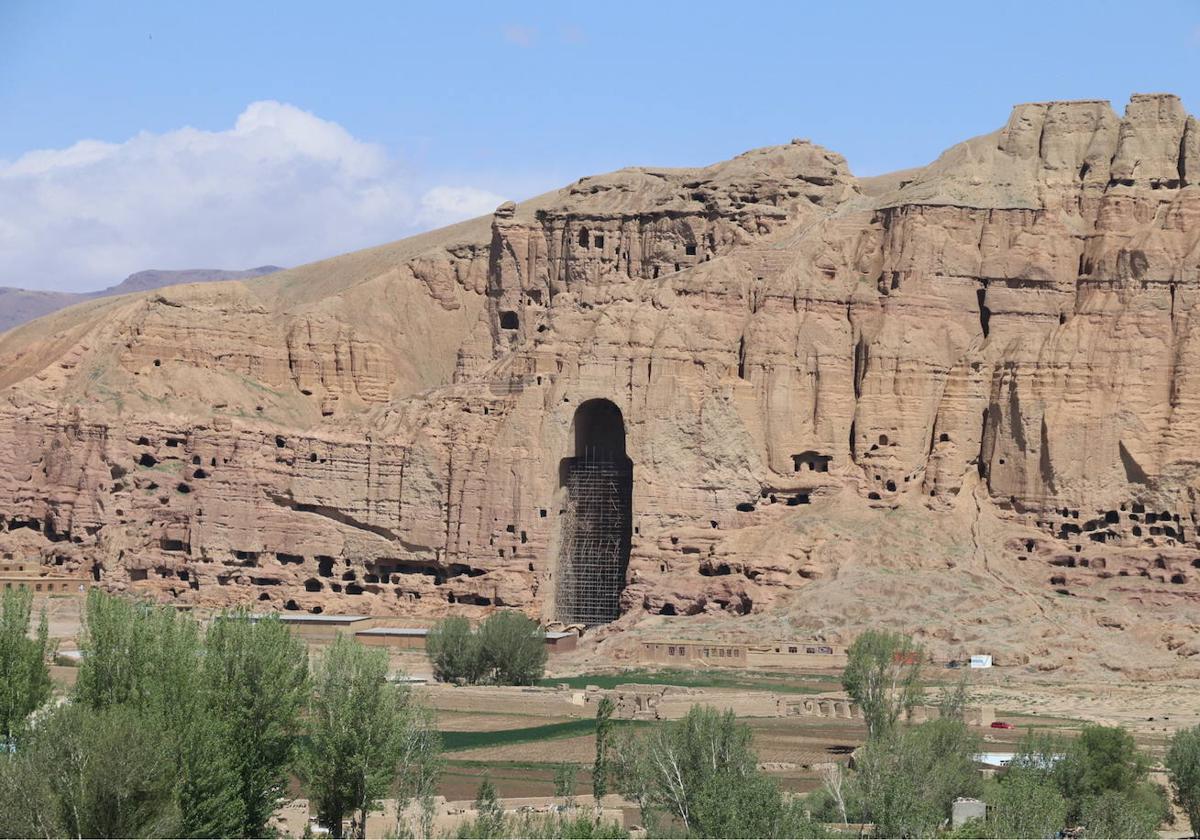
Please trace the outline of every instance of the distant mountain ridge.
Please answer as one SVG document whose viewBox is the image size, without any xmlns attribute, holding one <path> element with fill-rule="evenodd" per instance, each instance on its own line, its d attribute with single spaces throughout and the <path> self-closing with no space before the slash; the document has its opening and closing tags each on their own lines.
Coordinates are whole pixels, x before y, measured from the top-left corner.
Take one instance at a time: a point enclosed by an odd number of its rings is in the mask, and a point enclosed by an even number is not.
<svg viewBox="0 0 1200 840">
<path fill-rule="evenodd" d="M 280 266 L 267 265 L 244 270 L 201 269 L 163 270 L 155 269 L 140 271 L 130 275 L 120 283 L 95 292 L 76 293 L 30 290 L 0 286 L 0 333 L 37 318 L 86 300 L 138 292 L 171 285 L 255 278 L 282 270 Z"/>
</svg>

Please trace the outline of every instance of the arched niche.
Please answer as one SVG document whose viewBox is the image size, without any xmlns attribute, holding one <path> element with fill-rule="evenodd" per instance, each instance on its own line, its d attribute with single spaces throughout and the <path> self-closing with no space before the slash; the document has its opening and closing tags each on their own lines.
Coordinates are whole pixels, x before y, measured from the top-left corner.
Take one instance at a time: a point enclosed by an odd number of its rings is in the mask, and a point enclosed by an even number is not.
<svg viewBox="0 0 1200 840">
<path fill-rule="evenodd" d="M 626 452 L 626 430 L 623 416 L 618 406 L 606 399 L 593 399 L 582 403 L 575 412 L 572 426 L 573 452 L 560 463 L 560 478 L 566 493 L 555 598 L 556 616 L 562 622 L 595 625 L 614 621 L 620 615 L 620 596 L 626 581 L 632 533 L 632 489 L 633 465 Z"/>
</svg>

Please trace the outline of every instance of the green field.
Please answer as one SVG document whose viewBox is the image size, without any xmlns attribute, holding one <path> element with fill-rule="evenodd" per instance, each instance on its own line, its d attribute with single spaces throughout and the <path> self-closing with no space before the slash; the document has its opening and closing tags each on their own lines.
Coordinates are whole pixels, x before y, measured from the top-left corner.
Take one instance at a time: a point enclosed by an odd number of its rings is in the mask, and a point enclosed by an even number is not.
<svg viewBox="0 0 1200 840">
<path fill-rule="evenodd" d="M 525 728 L 496 730 L 444 731 L 440 732 L 445 752 L 451 752 L 485 747 L 502 746 L 528 742 L 592 735 L 595 730 L 595 721 L 589 717 L 582 719 Z M 614 720 L 613 724 L 620 727 L 650 725 L 641 721 Z"/>
<path fill-rule="evenodd" d="M 552 687 L 563 683 L 579 690 L 590 685 L 609 690 L 621 684 L 632 683 L 700 688 L 719 688 L 772 691 L 801 694 L 814 694 L 840 689 L 837 677 L 817 675 L 780 674 L 765 672 L 732 672 L 728 671 L 659 669 L 661 670 L 630 670 L 619 672 L 543 679 L 537 684 Z"/>
<path fill-rule="evenodd" d="M 520 743 L 592 734 L 595 729 L 595 720 L 583 719 L 531 727 L 486 731 L 444 731 L 440 733 L 444 747 L 447 752 L 486 747 L 509 745 Z"/>
</svg>

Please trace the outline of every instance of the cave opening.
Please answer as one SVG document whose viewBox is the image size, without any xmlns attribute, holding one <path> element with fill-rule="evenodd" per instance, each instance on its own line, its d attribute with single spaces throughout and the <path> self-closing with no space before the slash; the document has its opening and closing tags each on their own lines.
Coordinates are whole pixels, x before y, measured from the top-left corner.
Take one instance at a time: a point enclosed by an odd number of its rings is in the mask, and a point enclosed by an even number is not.
<svg viewBox="0 0 1200 840">
<path fill-rule="evenodd" d="M 832 456 L 823 454 L 810 450 L 792 456 L 794 471 L 799 472 L 803 470 L 826 473 L 828 472 Z"/>
<path fill-rule="evenodd" d="M 977 290 L 977 302 L 979 313 L 979 317 L 982 334 L 985 339 L 989 336 L 991 311 L 986 302 L 986 296 L 987 292 L 986 287 Z"/>
<path fill-rule="evenodd" d="M 626 454 L 626 431 L 622 413 L 614 403 L 605 399 L 593 399 L 580 404 L 573 419 L 574 453 L 560 464 L 560 481 L 566 492 L 556 593 L 556 614 L 559 621 L 595 625 L 614 621 L 620 615 L 620 596 L 625 584 L 632 536 L 632 462 Z"/>
</svg>

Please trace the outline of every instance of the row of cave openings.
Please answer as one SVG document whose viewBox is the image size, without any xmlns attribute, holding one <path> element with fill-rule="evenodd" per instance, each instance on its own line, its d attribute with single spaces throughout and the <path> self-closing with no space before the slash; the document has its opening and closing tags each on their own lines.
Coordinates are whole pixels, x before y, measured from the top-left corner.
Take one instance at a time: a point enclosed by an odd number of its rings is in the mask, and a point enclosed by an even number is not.
<svg viewBox="0 0 1200 840">
<path fill-rule="evenodd" d="M 587 226 L 581 226 L 574 238 L 579 249 L 584 251 L 595 250 L 603 251 L 607 237 L 603 231 L 592 232 Z M 699 247 L 698 243 L 692 239 L 684 239 L 683 244 L 684 256 L 691 257 L 697 256 Z M 709 233 L 709 252 L 715 248 L 715 242 Z M 705 259 L 709 258 L 706 252 Z"/>
<path fill-rule="evenodd" d="M 434 564 L 392 563 L 379 562 L 371 563 L 361 576 L 352 566 L 352 560 L 316 554 L 317 572 L 303 582 L 305 591 L 311 593 L 328 592 L 353 596 L 365 594 L 382 594 L 386 585 L 398 587 L 395 591 L 396 596 L 420 601 L 421 593 L 416 587 L 404 586 L 405 578 L 415 575 L 431 578 L 434 586 L 441 586 L 456 578 L 463 577 L 473 578 L 484 574 L 483 570 L 464 564 L 451 564 L 444 569 Z M 236 567 L 256 569 L 264 552 L 234 549 L 232 565 L 227 562 L 225 572 L 215 574 L 216 585 L 225 586 L 235 582 L 260 587 L 283 586 L 283 579 L 266 575 L 239 572 Z M 481 606 L 504 605 L 499 600 L 472 593 L 445 592 L 445 599 L 449 604 L 460 603 Z M 186 569 L 158 566 L 155 570 L 160 578 L 176 578 L 193 589 L 200 589 L 199 580 Z M 282 566 L 294 565 L 303 566 L 309 562 L 305 556 L 278 552 L 272 556 Z M 164 538 L 160 542 L 160 549 L 168 553 L 189 552 L 189 546 L 182 541 Z M 149 575 L 149 569 L 135 568 L 128 570 L 132 582 L 145 581 Z M 94 564 L 92 577 L 99 582 L 103 569 L 102 564 Z M 273 597 L 266 591 L 259 593 L 258 601 L 270 601 Z M 319 614 L 321 607 L 315 607 L 311 611 Z M 300 609 L 288 605 L 286 609 Z"/>
<path fill-rule="evenodd" d="M 1098 543 L 1119 542 L 1128 538 L 1153 542 L 1159 537 L 1169 544 L 1183 544 L 1187 542 L 1187 526 L 1180 514 L 1165 510 L 1160 511 L 1148 510 L 1143 502 L 1121 503 L 1119 508 L 1101 512 L 1088 520 L 1080 522 L 1080 511 L 1066 508 L 1056 511 L 1057 517 L 1038 521 L 1036 525 L 1064 541 L 1082 540 L 1085 536 L 1090 541 Z M 1193 517 L 1191 524 L 1196 540 L 1200 543 L 1200 532 Z M 1077 553 L 1082 552 L 1082 544 L 1076 541 L 1072 549 Z"/>
<path fill-rule="evenodd" d="M 574 238 L 580 251 L 598 251 L 603 252 L 606 240 L 606 234 L 599 231 L 594 232 L 584 225 L 580 227 Z M 516 310 L 506 309 L 498 312 L 498 321 L 500 329 L 507 332 L 517 331 L 520 327 L 520 315 Z M 698 255 L 699 245 L 694 241 L 683 242 L 683 256 L 693 258 Z M 541 290 L 525 290 L 532 304 L 541 305 Z M 711 259 L 711 254 L 715 247 L 715 243 L 709 234 L 709 246 L 704 255 L 704 261 Z M 658 279 L 662 269 L 657 261 L 652 264 L 652 279 Z M 677 261 L 673 263 L 674 272 L 679 272 L 691 265 Z M 615 256 L 619 262 L 621 254 Z"/>
<path fill-rule="evenodd" d="M 560 484 L 565 496 L 562 548 L 558 565 L 556 603 L 559 620 L 595 624 L 613 621 L 620 613 L 620 599 L 627 575 L 632 535 L 632 503 L 633 465 L 626 452 L 626 429 L 620 409 L 610 400 L 596 399 L 580 404 L 573 418 L 574 453 L 560 463 Z M 433 578 L 436 586 L 450 577 L 481 575 L 483 570 L 453 563 L 446 571 L 434 565 L 382 564 L 365 573 L 360 581 L 354 569 L 338 569 L 335 557 L 317 556 L 317 574 L 303 581 L 307 593 L 329 592 L 353 595 L 379 591 L 380 586 L 401 584 L 403 574 L 422 574 Z M 827 473 L 832 457 L 811 450 L 793 457 L 795 471 Z M 192 588 L 198 588 L 198 581 L 186 570 L 174 570 L 164 566 L 156 569 L 160 577 L 173 577 Z M 159 548 L 167 553 L 189 553 L 191 547 L 184 541 L 163 536 Z M 493 601 L 483 596 L 448 594 L 448 601 L 488 606 Z M 253 566 L 259 561 L 259 551 L 233 550 L 233 555 L 238 564 Z M 250 575 L 250 584 L 266 587 L 282 583 L 278 578 Z M 809 493 L 794 493 L 785 497 L 788 506 L 809 504 Z M 280 553 L 274 555 L 282 565 L 306 563 L 305 557 Z M 138 467 L 155 468 L 159 460 L 148 451 L 138 458 Z M 208 474 L 196 455 L 192 479 L 204 479 Z M 132 580 L 146 580 L 149 569 L 131 569 Z M 236 573 L 216 576 L 218 585 L 228 585 Z M 775 493 L 764 489 L 762 497 L 772 503 L 779 501 Z M 739 512 L 754 511 L 754 503 L 739 504 Z M 114 467 L 114 481 L 124 478 L 123 468 Z M 103 568 L 99 563 L 93 569 L 93 577 L 99 581 Z M 282 450 L 288 443 L 281 436 L 276 438 L 275 445 Z M 166 445 L 177 447 L 184 441 L 172 437 Z M 293 599 L 284 608 L 299 609 Z M 151 443 L 143 437 L 137 443 L 148 447 Z M 271 600 L 271 596 L 263 591 L 259 600 Z"/>
<path fill-rule="evenodd" d="M 1151 510 L 1142 502 L 1123 502 L 1117 508 L 1099 512 L 1087 519 L 1082 518 L 1080 510 L 1064 507 L 1035 521 L 1037 526 L 1058 540 L 1070 543 L 1071 554 L 1055 556 L 1048 561 L 1051 566 L 1063 568 L 1085 568 L 1093 570 L 1099 578 L 1124 577 L 1140 577 L 1177 585 L 1187 584 L 1191 578 L 1188 573 L 1168 565 L 1168 559 L 1160 555 L 1145 565 L 1134 560 L 1129 568 L 1109 569 L 1109 560 L 1102 556 L 1084 555 L 1084 538 L 1098 544 L 1138 540 L 1146 547 L 1156 547 L 1162 539 L 1168 546 L 1186 542 L 1186 526 L 1181 515 L 1168 510 Z M 1049 584 L 1058 595 L 1072 596 L 1067 576 L 1060 571 L 1050 575 Z M 1035 539 L 1025 539 L 1023 546 L 1025 551 L 1017 556 L 1018 561 L 1027 561 L 1037 547 Z M 1200 569 L 1200 557 L 1189 560 L 1191 569 Z M 1191 517 L 1191 528 L 1197 529 L 1196 516 Z M 1200 546 L 1200 534 L 1197 534 L 1196 543 Z"/>
<path fill-rule="evenodd" d="M 586 226 L 580 226 L 574 237 L 576 249 L 581 252 L 589 252 L 598 251 L 602 257 L 607 235 L 602 231 L 592 231 Z M 701 244 L 693 238 L 687 238 L 682 241 L 682 254 L 676 253 L 673 258 L 673 269 L 676 273 L 695 264 L 697 257 L 701 256 Z M 709 261 L 716 249 L 716 243 L 713 234 L 709 232 L 702 256 L 704 261 Z M 656 260 L 652 264 L 652 280 L 660 277 L 662 265 Z M 618 263 L 626 254 L 622 252 L 612 256 Z"/>
</svg>

